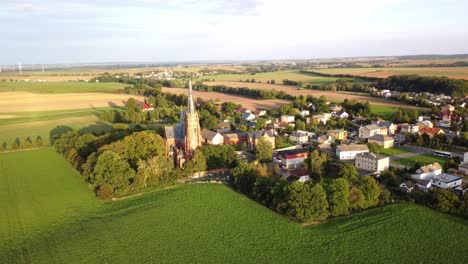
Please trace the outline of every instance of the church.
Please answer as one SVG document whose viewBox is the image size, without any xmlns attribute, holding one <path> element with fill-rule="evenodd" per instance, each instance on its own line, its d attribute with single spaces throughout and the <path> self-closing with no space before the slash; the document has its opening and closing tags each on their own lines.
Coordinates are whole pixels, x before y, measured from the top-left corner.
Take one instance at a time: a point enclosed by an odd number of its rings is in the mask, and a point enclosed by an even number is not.
<svg viewBox="0 0 468 264">
<path fill-rule="evenodd" d="M 183 167 L 186 160 L 188 160 L 192 157 L 194 150 L 202 146 L 202 138 L 198 114 L 196 111 L 192 91 L 191 79 L 189 82 L 189 89 L 188 104 L 186 110 L 180 112 L 180 122 L 173 126 L 169 126 L 165 127 L 166 149 L 171 157 L 174 159 L 174 163 L 176 167 Z"/>
</svg>

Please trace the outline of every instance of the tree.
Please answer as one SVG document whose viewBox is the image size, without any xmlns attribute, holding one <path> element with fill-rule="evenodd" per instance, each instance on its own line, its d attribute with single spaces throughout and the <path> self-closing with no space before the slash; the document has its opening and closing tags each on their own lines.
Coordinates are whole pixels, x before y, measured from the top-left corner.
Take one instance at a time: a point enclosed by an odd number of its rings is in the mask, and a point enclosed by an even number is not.
<svg viewBox="0 0 468 264">
<path fill-rule="evenodd" d="M 186 164 L 184 168 L 184 172 L 185 176 L 190 177 L 194 175 L 194 173 L 201 172 L 206 170 L 206 159 L 201 150 L 197 149 L 198 150 L 195 150 L 192 157 Z"/>
<path fill-rule="evenodd" d="M 0 151 L 6 151 L 7 150 L 7 146 L 8 146 L 6 142 L 2 142 L 4 143 L 0 146 Z"/>
<path fill-rule="evenodd" d="M 240 192 L 246 195 L 250 196 L 256 179 L 253 175 L 253 170 L 250 164 L 241 161 L 236 168 L 233 169 L 234 185 Z"/>
<path fill-rule="evenodd" d="M 256 152 L 257 160 L 259 160 L 261 162 L 270 162 L 272 159 L 273 154 L 273 150 L 271 142 L 269 141 L 264 137 L 260 137 L 256 145 Z"/>
<path fill-rule="evenodd" d="M 37 136 L 35 141 L 35 145 L 38 147 L 42 147 L 43 145 L 43 140 L 41 136 Z"/>
<path fill-rule="evenodd" d="M 332 216 L 346 215 L 349 214 L 350 205 L 349 196 L 349 185 L 346 179 L 342 178 L 337 179 L 333 180 L 330 186 L 330 193 L 329 198 L 330 212 Z"/>
<path fill-rule="evenodd" d="M 312 187 L 308 184 L 301 183 L 301 182 L 296 181 L 289 185 L 288 190 L 289 191 L 288 202 L 289 214 L 295 218 L 299 221 L 303 222 L 308 221 L 318 221 L 326 219 L 328 216 L 328 203 L 326 199 L 326 194 L 323 188 L 320 184 L 317 184 Z"/>
<path fill-rule="evenodd" d="M 358 184 L 358 186 L 361 190 L 365 198 L 364 207 L 365 208 L 373 207 L 374 206 L 378 205 L 379 201 L 380 189 L 378 184 L 376 180 L 370 176 L 366 176 L 361 178 Z"/>
<path fill-rule="evenodd" d="M 359 174 L 357 170 L 354 165 L 349 163 L 345 163 L 341 168 L 338 174 L 338 176 L 347 180 L 350 182 L 355 182 L 358 178 Z"/>
<path fill-rule="evenodd" d="M 17 137 L 13 143 L 12 142 L 11 148 L 12 150 L 16 150 L 20 148 L 21 148 L 21 143 L 19 138 Z"/>
<path fill-rule="evenodd" d="M 136 123 L 136 115 L 137 109 L 136 102 L 134 98 L 129 98 L 127 102 L 127 112 L 129 120 L 132 123 Z"/>
<path fill-rule="evenodd" d="M 272 179 L 264 177 L 259 177 L 258 179 L 257 177 L 253 187 L 252 194 L 253 199 L 254 199 L 260 203 L 269 207 L 271 203 L 273 198 L 272 196 L 272 192 L 271 192 L 275 185 L 275 183 Z"/>
<path fill-rule="evenodd" d="M 321 182 L 323 175 L 324 177 L 325 170 L 325 166 L 328 160 L 327 154 L 323 152 L 317 151 L 319 150 L 314 150 L 313 152 L 309 152 L 307 157 L 304 162 L 304 163 L 306 167 L 309 171 L 310 176 L 315 179 L 319 182 Z"/>
<path fill-rule="evenodd" d="M 439 211 L 444 212 L 451 212 L 455 211 L 456 208 L 458 208 L 457 204 L 459 203 L 458 198 L 454 191 L 450 189 L 436 188 L 433 191 L 433 193 L 435 200 L 434 208 Z"/>
<path fill-rule="evenodd" d="M 127 191 L 129 187 L 130 181 L 135 175 L 135 171 L 132 169 L 127 161 L 121 159 L 118 154 L 111 151 L 106 151 L 101 154 L 97 160 L 97 162 L 93 172 L 90 177 L 91 183 L 99 190 L 100 186 L 105 185 L 109 186 L 112 190 L 112 192 L 119 194 L 123 194 Z"/>
<path fill-rule="evenodd" d="M 353 186 L 350 191 L 349 196 L 350 208 L 358 211 L 364 208 L 365 204 L 365 199 L 364 195 L 360 189 L 355 186 Z"/>
<path fill-rule="evenodd" d="M 32 141 L 30 137 L 27 137 L 24 142 L 23 144 L 23 148 L 26 149 L 32 148 L 33 146 L 33 145 Z"/>
<path fill-rule="evenodd" d="M 59 138 L 62 134 L 64 134 L 73 130 L 71 127 L 65 126 L 58 126 L 56 127 L 50 131 L 49 136 L 51 145 L 53 145 L 55 140 Z"/>
<path fill-rule="evenodd" d="M 159 155 L 151 157 L 146 160 L 140 160 L 138 163 L 138 170 L 133 183 L 133 186 L 137 188 L 144 188 L 148 186 L 152 186 L 163 183 L 168 183 L 171 179 L 171 173 L 173 170 L 173 162 L 170 157 L 166 156 Z"/>
<path fill-rule="evenodd" d="M 263 129 L 266 125 L 267 120 L 264 118 L 259 118 L 256 122 L 256 129 L 258 130 Z"/>
</svg>

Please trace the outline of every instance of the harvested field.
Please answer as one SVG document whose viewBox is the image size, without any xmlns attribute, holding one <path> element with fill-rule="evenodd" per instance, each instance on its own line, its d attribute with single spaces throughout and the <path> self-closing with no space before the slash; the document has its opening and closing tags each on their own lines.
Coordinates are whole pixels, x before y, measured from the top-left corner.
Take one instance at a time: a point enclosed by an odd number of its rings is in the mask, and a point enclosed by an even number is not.
<svg viewBox="0 0 468 264">
<path fill-rule="evenodd" d="M 210 85 L 224 85 L 232 87 L 245 87 L 255 89 L 266 89 L 271 90 L 271 89 L 283 91 L 291 95 L 296 96 L 304 95 L 305 96 L 310 95 L 316 97 L 324 96 L 328 99 L 332 101 L 341 102 L 345 99 L 354 100 L 362 102 L 369 101 L 372 105 L 377 105 L 393 107 L 400 107 L 410 109 L 426 110 L 424 109 L 426 108 L 418 107 L 384 99 L 370 96 L 362 93 L 338 92 L 317 90 L 299 89 L 294 86 L 278 85 L 274 84 L 254 83 L 234 82 L 230 82 L 226 81 L 224 82 L 204 82 L 205 84 Z"/>
<path fill-rule="evenodd" d="M 57 94 L 36 94 L 25 92 L 4 92 L 0 94 L 0 113 L 24 112 L 57 110 L 89 108 L 98 107 L 121 106 L 131 97 L 141 101 L 145 98 L 142 96 L 123 94 L 93 93 L 79 93 Z"/>
<path fill-rule="evenodd" d="M 415 74 L 423 76 L 445 76 L 450 78 L 459 79 L 463 79 L 468 80 L 468 67 L 416 67 L 412 68 L 344 68 L 322 69 L 310 69 L 313 71 L 322 73 L 327 74 L 344 74 L 358 76 L 372 77 L 381 78 L 385 78 L 392 75 L 408 75 Z"/>
<path fill-rule="evenodd" d="M 199 97 L 205 100 L 218 100 L 222 102 L 232 102 L 238 104 L 240 104 L 244 107 L 251 110 L 258 109 L 266 109 L 270 110 L 277 109 L 282 105 L 290 103 L 290 101 L 277 99 L 271 100 L 261 100 L 245 97 L 234 95 L 227 94 L 216 92 L 209 92 L 193 91 L 193 93 L 196 98 Z M 179 94 L 187 94 L 187 89 L 183 88 L 163 88 L 162 91 L 166 93 Z"/>
</svg>

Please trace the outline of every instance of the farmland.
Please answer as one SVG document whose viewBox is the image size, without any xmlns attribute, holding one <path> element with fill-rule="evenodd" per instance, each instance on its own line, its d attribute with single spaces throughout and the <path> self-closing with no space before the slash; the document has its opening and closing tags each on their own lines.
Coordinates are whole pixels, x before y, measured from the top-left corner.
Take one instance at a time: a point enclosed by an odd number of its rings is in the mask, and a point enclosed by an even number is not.
<svg viewBox="0 0 468 264">
<path fill-rule="evenodd" d="M 419 68 L 415 67 L 395 68 L 341 68 L 319 69 L 313 69 L 313 71 L 326 74 L 341 74 L 357 76 L 373 77 L 380 78 L 385 78 L 392 75 L 410 75 L 415 74 L 423 76 L 445 76 L 451 78 L 460 79 L 464 79 L 468 80 L 468 67 L 421 67 Z"/>
<path fill-rule="evenodd" d="M 20 91 L 38 93 L 77 93 L 100 92 L 115 92 L 127 86 L 126 84 L 118 83 L 98 83 L 76 82 L 27 82 L 21 81 L 19 82 L 0 82 L 0 92 L 9 92 Z"/>
<path fill-rule="evenodd" d="M 298 82 L 307 82 L 316 85 L 321 85 L 330 84 L 335 82 L 337 78 L 331 77 L 325 77 L 319 76 L 312 74 L 302 73 L 298 71 L 277 71 L 273 72 L 269 72 L 250 74 L 243 73 L 239 74 L 219 74 L 211 76 L 203 77 L 199 79 L 208 79 L 218 81 L 232 81 L 236 82 L 254 79 L 257 82 L 267 83 L 267 81 L 275 80 L 275 84 L 282 84 L 282 81 L 286 79 L 291 80 Z"/>
<path fill-rule="evenodd" d="M 421 166 L 426 166 L 424 165 L 435 163 L 433 162 L 438 162 L 442 165 L 444 164 L 447 159 L 443 157 L 435 156 L 431 154 L 420 154 L 422 155 L 418 155 L 402 159 L 395 160 L 394 162 L 395 162 L 408 167 L 413 167 L 417 162 Z"/>
<path fill-rule="evenodd" d="M 284 85 L 260 83 L 234 82 L 232 81 L 220 81 L 216 82 L 203 82 L 208 85 L 225 85 L 231 87 L 245 87 L 253 89 L 264 89 L 271 90 L 271 89 L 283 91 L 290 95 L 297 96 L 303 95 L 305 96 L 310 95 L 316 97 L 325 96 L 329 100 L 337 102 L 341 102 L 346 99 L 359 101 L 362 102 L 369 101 L 371 105 L 379 106 L 373 110 L 385 113 L 387 115 L 399 107 L 410 109 L 426 110 L 423 108 L 409 105 L 376 97 L 372 97 L 366 94 L 360 93 L 344 92 L 324 91 L 320 90 L 298 89 L 297 87 Z"/>
<path fill-rule="evenodd" d="M 467 221 L 449 216 L 415 205 L 394 205 L 370 210 L 347 217 L 308 227 L 303 227 L 279 216 L 262 206 L 222 185 L 198 184 L 181 186 L 148 194 L 134 198 L 110 203 L 98 203 L 75 171 L 51 149 L 0 154 L 0 176 L 1 180 L 0 205 L 4 213 L 0 219 L 0 262 L 5 263 L 139 263 L 146 262 L 177 263 L 190 261 L 196 263 L 292 263 L 331 262 L 361 263 L 365 262 L 394 263 L 403 259 L 407 262 L 441 263 L 463 263 L 468 260 L 466 234 L 468 230 Z M 427 254 L 427 244 L 420 241 L 430 241 L 451 250 L 434 250 Z"/>
<path fill-rule="evenodd" d="M 193 95 L 197 98 L 201 98 L 205 100 L 211 100 L 223 102 L 232 102 L 237 104 L 241 104 L 245 108 L 254 110 L 255 109 L 269 109 L 267 110 L 278 109 L 282 105 L 290 103 L 290 101 L 277 99 L 269 100 L 261 100 L 235 95 L 227 94 L 216 92 L 211 92 L 193 91 Z M 161 92 L 176 94 L 187 94 L 187 89 L 183 88 L 163 88 Z"/>
</svg>

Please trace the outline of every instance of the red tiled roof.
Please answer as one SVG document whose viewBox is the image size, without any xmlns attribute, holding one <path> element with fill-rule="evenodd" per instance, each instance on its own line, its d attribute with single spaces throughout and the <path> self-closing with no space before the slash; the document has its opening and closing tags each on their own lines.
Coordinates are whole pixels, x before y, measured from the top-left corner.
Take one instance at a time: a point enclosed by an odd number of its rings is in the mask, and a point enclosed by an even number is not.
<svg viewBox="0 0 468 264">
<path fill-rule="evenodd" d="M 432 128 L 429 127 L 425 127 L 419 130 L 420 133 L 433 134 L 438 134 L 441 130 L 440 128 L 436 128 L 432 127 Z"/>
</svg>

